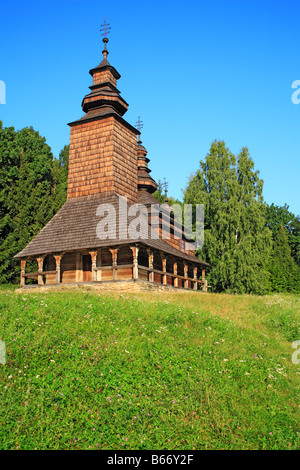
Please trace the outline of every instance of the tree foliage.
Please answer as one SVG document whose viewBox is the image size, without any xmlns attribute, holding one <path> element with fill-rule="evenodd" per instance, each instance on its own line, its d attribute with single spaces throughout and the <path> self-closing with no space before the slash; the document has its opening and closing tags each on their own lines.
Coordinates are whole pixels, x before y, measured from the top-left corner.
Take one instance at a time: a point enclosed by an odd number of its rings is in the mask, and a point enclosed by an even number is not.
<svg viewBox="0 0 300 470">
<path fill-rule="evenodd" d="M 281 222 L 274 237 L 274 246 L 269 269 L 271 274 L 271 283 L 272 291 L 279 292 L 296 292 L 300 290 L 300 268 L 296 263 L 292 256 L 291 249 L 289 242 L 289 236 L 287 228 L 286 229 Z"/>
<path fill-rule="evenodd" d="M 269 272 L 267 268 L 270 258 L 272 246 L 271 232 L 265 223 L 265 213 L 266 209 L 262 196 L 263 182 L 259 177 L 259 172 L 254 170 L 254 164 L 247 148 L 243 148 L 241 152 L 237 157 L 228 149 L 223 141 L 214 141 L 205 160 L 200 162 L 200 168 L 190 179 L 187 187 L 184 192 L 184 203 L 193 204 L 204 204 L 205 224 L 205 235 L 204 245 L 199 253 L 199 257 L 211 264 L 208 278 L 213 290 L 218 292 L 225 291 L 244 293 L 256 293 L 261 294 L 267 292 L 269 288 Z"/>
<path fill-rule="evenodd" d="M 286 204 L 283 206 L 274 205 L 273 202 L 271 205 L 267 205 L 266 216 L 266 222 L 267 226 L 272 230 L 273 237 L 276 237 L 281 226 L 285 228 L 287 232 L 288 237 L 288 241 L 291 251 L 291 255 L 299 267 L 300 265 L 300 217 L 296 215 L 289 211 L 289 206 Z"/>
<path fill-rule="evenodd" d="M 65 199 L 65 190 L 66 186 L 65 175 L 65 162 L 54 160 L 50 147 L 46 144 L 46 140 L 36 131 L 31 127 L 16 131 L 13 127 L 5 128 L 0 120 L 0 282 L 16 282 L 20 271 L 19 262 L 13 258 L 15 254 L 22 250 L 29 242 L 45 225 L 62 205 Z"/>
</svg>

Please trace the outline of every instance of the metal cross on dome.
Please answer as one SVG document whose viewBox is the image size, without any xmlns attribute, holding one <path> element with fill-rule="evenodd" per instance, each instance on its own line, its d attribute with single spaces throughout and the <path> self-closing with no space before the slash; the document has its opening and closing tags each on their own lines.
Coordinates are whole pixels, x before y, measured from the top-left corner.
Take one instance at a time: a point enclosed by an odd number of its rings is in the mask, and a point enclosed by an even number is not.
<svg viewBox="0 0 300 470">
<path fill-rule="evenodd" d="M 101 30 L 100 28 L 101 36 L 105 36 L 103 37 L 106 38 L 108 33 L 110 33 L 111 28 L 107 22 L 106 24 L 106 18 L 104 18 L 104 24 L 101 25 Z"/>
<path fill-rule="evenodd" d="M 137 128 L 140 132 L 143 127 L 143 123 L 140 119 L 140 116 L 138 116 L 138 120 L 135 125 L 136 129 Z"/>
<path fill-rule="evenodd" d="M 162 185 L 165 191 L 165 195 L 167 198 L 168 186 L 168 181 L 167 183 L 166 179 L 165 177 Z"/>
</svg>

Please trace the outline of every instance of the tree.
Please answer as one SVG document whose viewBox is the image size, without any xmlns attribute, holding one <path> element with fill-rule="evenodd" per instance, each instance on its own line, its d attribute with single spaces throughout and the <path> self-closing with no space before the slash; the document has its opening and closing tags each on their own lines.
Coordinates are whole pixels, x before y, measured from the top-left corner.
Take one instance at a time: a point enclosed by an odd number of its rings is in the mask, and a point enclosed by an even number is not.
<svg viewBox="0 0 300 470">
<path fill-rule="evenodd" d="M 300 218 L 291 212 L 289 210 L 289 206 L 286 204 L 283 206 L 274 205 L 273 202 L 271 205 L 267 205 L 266 216 L 266 224 L 272 232 L 273 238 L 277 236 L 280 226 L 283 226 L 287 231 L 288 236 L 288 240 L 291 250 L 291 254 L 298 266 L 300 266 Z"/>
<path fill-rule="evenodd" d="M 254 170 L 254 165 L 247 148 L 243 148 L 237 158 L 232 154 L 223 141 L 214 141 L 205 160 L 200 162 L 200 168 L 190 179 L 187 187 L 184 192 L 184 203 L 193 204 L 204 204 L 204 245 L 198 256 L 212 265 L 207 279 L 215 292 L 226 291 L 244 293 L 266 293 L 269 288 L 269 274 L 267 268 L 272 247 L 271 232 L 265 225 L 265 206 L 262 199 L 263 182 L 259 177 L 259 172 Z"/>
<path fill-rule="evenodd" d="M 20 271 L 19 262 L 13 258 L 15 254 L 22 250 L 53 216 L 63 203 L 63 189 L 58 197 L 54 177 L 55 162 L 50 148 L 43 137 L 31 127 L 16 131 L 13 127 L 5 128 L 0 120 L 0 248 L 0 282 L 16 282 Z M 61 172 L 58 178 L 62 189 L 64 177 Z"/>
<path fill-rule="evenodd" d="M 59 210 L 66 201 L 67 195 L 68 168 L 69 154 L 69 145 L 65 145 L 61 152 L 60 152 L 58 160 L 54 160 L 53 165 L 54 196 L 54 200 L 55 212 Z"/>
<path fill-rule="evenodd" d="M 155 192 L 153 193 L 153 197 L 155 197 L 159 203 L 163 204 L 165 202 L 166 198 L 165 194 L 163 194 L 163 182 L 159 179 L 157 183 L 157 188 Z"/>
<path fill-rule="evenodd" d="M 172 206 L 172 205 L 177 204 L 182 204 L 182 202 L 177 199 L 176 199 L 171 196 L 168 196 L 167 198 L 166 194 L 163 194 L 164 189 L 164 185 L 162 181 L 159 179 L 158 178 L 157 186 L 158 186 L 156 191 L 153 193 L 153 197 L 157 199 L 157 201 L 161 204 L 167 203 Z"/>
<path fill-rule="evenodd" d="M 300 269 L 295 262 L 292 256 L 288 238 L 288 231 L 281 222 L 279 226 L 274 238 L 274 246 L 269 269 L 271 274 L 271 282 L 272 290 L 276 292 L 299 292 L 300 288 Z"/>
</svg>

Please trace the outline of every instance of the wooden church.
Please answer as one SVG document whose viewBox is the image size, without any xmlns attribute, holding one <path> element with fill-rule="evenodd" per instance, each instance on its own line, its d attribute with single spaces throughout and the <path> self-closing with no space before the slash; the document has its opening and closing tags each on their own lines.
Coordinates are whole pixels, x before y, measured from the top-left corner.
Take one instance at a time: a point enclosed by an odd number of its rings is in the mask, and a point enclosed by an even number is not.
<svg viewBox="0 0 300 470">
<path fill-rule="evenodd" d="M 130 282 L 143 288 L 180 288 L 206 291 L 205 269 L 209 265 L 196 257 L 182 226 L 176 220 L 166 204 L 159 213 L 152 214 L 151 206 L 159 204 L 152 194 L 157 189 L 157 185 L 149 173 L 147 152 L 140 139 L 140 131 L 128 123 L 123 117 L 128 108 L 128 104 L 120 95 L 116 85 L 120 75 L 108 61 L 107 39 L 105 30 L 103 57 L 102 62 L 90 71 L 93 81 L 89 92 L 82 101 L 83 117 L 69 124 L 71 130 L 70 135 L 67 200 L 61 209 L 21 252 L 15 256 L 21 260 L 21 272 L 20 285 L 25 288 L 29 279 L 34 279 L 37 285 L 86 284 L 101 285 L 105 283 L 116 289 L 126 282 L 130 290 Z M 137 205 L 143 207 L 141 213 L 145 223 L 143 227 L 155 232 L 156 236 L 128 236 L 128 220 L 120 214 L 120 200 L 130 213 L 130 206 Z M 116 217 L 115 229 L 110 235 L 109 226 L 105 237 L 99 237 L 97 230 L 100 219 L 98 213 L 98 207 L 111 207 Z M 27 272 L 26 260 L 37 260 L 37 272 Z M 169 233 L 169 238 L 163 235 Z M 169 220 L 167 227 L 165 220 Z"/>
</svg>

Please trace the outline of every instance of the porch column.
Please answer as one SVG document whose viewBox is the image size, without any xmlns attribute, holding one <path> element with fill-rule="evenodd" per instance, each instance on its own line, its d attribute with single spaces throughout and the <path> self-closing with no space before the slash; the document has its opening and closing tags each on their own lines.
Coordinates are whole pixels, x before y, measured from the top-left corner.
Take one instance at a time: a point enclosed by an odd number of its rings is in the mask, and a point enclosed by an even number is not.
<svg viewBox="0 0 300 470">
<path fill-rule="evenodd" d="M 97 279 L 97 273 L 95 269 L 96 267 L 97 251 L 96 251 L 89 252 L 89 253 L 91 257 L 92 265 L 92 281 L 96 281 Z"/>
<path fill-rule="evenodd" d="M 188 276 L 188 264 L 184 262 L 184 277 L 187 278 Z M 188 280 L 184 280 L 184 287 L 187 288 L 188 288 Z"/>
<path fill-rule="evenodd" d="M 149 268 L 152 270 L 149 273 L 149 280 L 150 282 L 154 282 L 153 262 L 154 255 L 152 250 L 151 249 L 147 249 L 148 255 L 148 260 Z"/>
<path fill-rule="evenodd" d="M 196 290 L 198 289 L 197 274 L 197 266 L 194 266 L 193 270 L 194 284 L 193 289 Z"/>
<path fill-rule="evenodd" d="M 20 285 L 22 288 L 25 284 L 25 273 L 26 259 L 21 259 L 21 266 L 20 281 Z"/>
<path fill-rule="evenodd" d="M 80 252 L 76 252 L 76 282 L 82 282 L 83 278 L 82 261 L 82 256 Z"/>
<path fill-rule="evenodd" d="M 132 250 L 133 254 L 133 279 L 136 280 L 138 279 L 138 256 L 139 248 L 135 246 L 133 246 L 129 248 Z"/>
<path fill-rule="evenodd" d="M 102 250 L 101 248 L 98 252 L 98 267 L 101 267 L 102 265 Z M 102 279 L 102 270 L 100 269 L 101 270 L 97 270 L 96 275 L 98 281 L 101 281 Z"/>
<path fill-rule="evenodd" d="M 118 250 L 117 248 L 115 249 L 109 249 L 112 255 L 112 266 L 113 276 L 113 280 L 117 280 L 117 254 Z"/>
<path fill-rule="evenodd" d="M 163 275 L 163 280 L 162 284 L 165 285 L 167 284 L 166 268 L 166 264 L 167 260 L 165 255 L 162 253 L 159 255 L 161 256 L 162 264 L 162 270 L 164 274 Z"/>
<path fill-rule="evenodd" d="M 175 276 L 174 279 L 174 287 L 178 287 L 177 269 L 178 267 L 176 259 L 173 264 L 173 272 Z"/>
<path fill-rule="evenodd" d="M 42 256 L 37 258 L 38 266 L 38 285 L 42 285 L 44 284 L 42 272 L 43 272 L 43 265 L 45 256 Z"/>
<path fill-rule="evenodd" d="M 205 278 L 205 269 L 202 269 L 202 282 L 203 280 L 202 290 L 203 292 L 207 292 L 207 280 Z"/>
<path fill-rule="evenodd" d="M 54 255 L 54 256 L 56 263 L 56 282 L 58 285 L 61 281 L 60 277 L 61 273 L 60 266 L 61 268 L 61 260 L 63 255 L 61 254 L 59 255 Z"/>
</svg>

